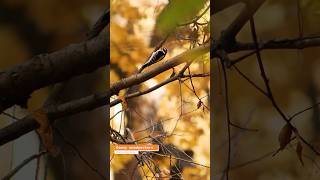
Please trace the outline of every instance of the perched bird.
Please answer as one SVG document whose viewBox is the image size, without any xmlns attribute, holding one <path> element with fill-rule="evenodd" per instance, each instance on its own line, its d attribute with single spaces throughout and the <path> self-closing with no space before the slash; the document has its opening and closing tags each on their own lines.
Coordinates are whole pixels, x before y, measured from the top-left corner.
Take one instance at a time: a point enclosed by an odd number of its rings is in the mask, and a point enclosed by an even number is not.
<svg viewBox="0 0 320 180">
<path fill-rule="evenodd" d="M 139 70 L 138 73 L 143 72 L 141 71 L 147 67 L 151 66 L 151 65 L 156 63 L 163 59 L 166 55 L 167 53 L 167 49 L 165 48 L 161 48 L 157 50 L 158 51 L 153 52 L 149 58 L 142 66 Z"/>
</svg>

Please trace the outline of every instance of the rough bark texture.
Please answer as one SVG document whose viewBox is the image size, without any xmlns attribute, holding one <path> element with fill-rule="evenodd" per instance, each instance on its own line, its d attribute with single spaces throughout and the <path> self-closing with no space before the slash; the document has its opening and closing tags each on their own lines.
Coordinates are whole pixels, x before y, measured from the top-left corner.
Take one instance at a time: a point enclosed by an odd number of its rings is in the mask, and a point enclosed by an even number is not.
<svg viewBox="0 0 320 180">
<path fill-rule="evenodd" d="M 16 66 L 6 71 L 0 72 L 0 112 L 16 104 L 25 107 L 28 99 L 33 91 L 52 84 L 63 81 L 82 74 L 91 72 L 107 64 L 107 55 L 109 51 L 109 38 L 105 32 L 104 34 L 95 39 L 72 45 L 58 51 L 48 54 L 44 54 L 38 55 L 29 60 L 25 63 Z"/>
</svg>

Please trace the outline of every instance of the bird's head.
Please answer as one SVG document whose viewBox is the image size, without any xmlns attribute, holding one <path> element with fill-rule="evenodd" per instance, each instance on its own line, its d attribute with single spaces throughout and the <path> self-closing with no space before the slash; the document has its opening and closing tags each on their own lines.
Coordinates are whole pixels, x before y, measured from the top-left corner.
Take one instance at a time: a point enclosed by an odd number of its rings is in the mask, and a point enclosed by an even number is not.
<svg viewBox="0 0 320 180">
<path fill-rule="evenodd" d="M 162 48 L 162 51 L 166 53 L 167 53 L 167 49 L 166 48 Z"/>
</svg>

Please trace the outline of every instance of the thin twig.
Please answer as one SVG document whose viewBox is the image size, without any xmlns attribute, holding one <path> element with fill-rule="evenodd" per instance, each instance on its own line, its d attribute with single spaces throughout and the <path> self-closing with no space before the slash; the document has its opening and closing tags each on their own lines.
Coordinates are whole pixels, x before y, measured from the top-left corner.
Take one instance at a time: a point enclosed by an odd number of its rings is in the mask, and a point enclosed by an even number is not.
<svg viewBox="0 0 320 180">
<path fill-rule="evenodd" d="M 33 160 L 41 157 L 41 156 L 46 154 L 48 152 L 46 151 L 42 151 L 39 153 L 35 154 L 31 156 L 26 159 L 16 167 L 12 170 L 5 176 L 0 180 L 10 180 L 11 177 L 15 175 L 18 171 L 26 165 Z"/>
<path fill-rule="evenodd" d="M 229 103 L 228 86 L 228 79 L 225 66 L 222 63 L 223 76 L 224 80 L 225 94 L 225 105 L 227 126 L 228 140 L 228 155 L 226 171 L 226 179 L 229 180 L 229 174 L 231 159 L 231 127 L 230 112 Z"/>
<path fill-rule="evenodd" d="M 320 104 L 320 102 L 317 103 L 311 106 L 299 111 L 292 115 L 289 119 L 290 121 L 296 117 L 297 116 L 307 111 L 319 106 Z"/>
<path fill-rule="evenodd" d="M 72 149 L 85 164 L 88 167 L 94 172 L 102 179 L 107 179 L 107 178 L 104 174 L 100 173 L 100 171 L 91 165 L 91 163 L 84 157 L 76 146 L 68 140 L 67 140 L 63 134 L 58 128 L 54 128 L 54 129 L 66 144 L 70 146 Z"/>
<path fill-rule="evenodd" d="M 253 39 L 257 50 L 256 55 L 257 55 L 257 59 L 261 74 L 263 80 L 266 88 L 267 90 L 268 99 L 270 100 L 273 106 L 277 111 L 283 119 L 290 127 L 294 133 L 298 136 L 300 140 L 312 150 L 316 155 L 320 155 L 320 153 L 317 149 L 301 136 L 296 128 L 291 124 L 289 119 L 280 108 L 276 102 L 272 93 L 269 83 L 269 81 L 266 75 L 262 61 L 258 45 L 257 35 L 256 34 L 254 20 L 252 17 L 250 20 L 250 25 Z"/>
</svg>

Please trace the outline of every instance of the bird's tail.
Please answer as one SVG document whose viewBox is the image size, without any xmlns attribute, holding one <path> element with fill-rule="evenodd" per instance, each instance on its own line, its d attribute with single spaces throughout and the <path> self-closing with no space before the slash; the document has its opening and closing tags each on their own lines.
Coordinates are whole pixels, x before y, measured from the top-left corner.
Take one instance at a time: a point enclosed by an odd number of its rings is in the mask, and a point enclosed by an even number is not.
<svg viewBox="0 0 320 180">
<path fill-rule="evenodd" d="M 145 64 L 143 65 L 139 68 L 138 73 L 140 73 L 144 70 L 142 69 L 145 69 L 146 65 Z"/>
</svg>

